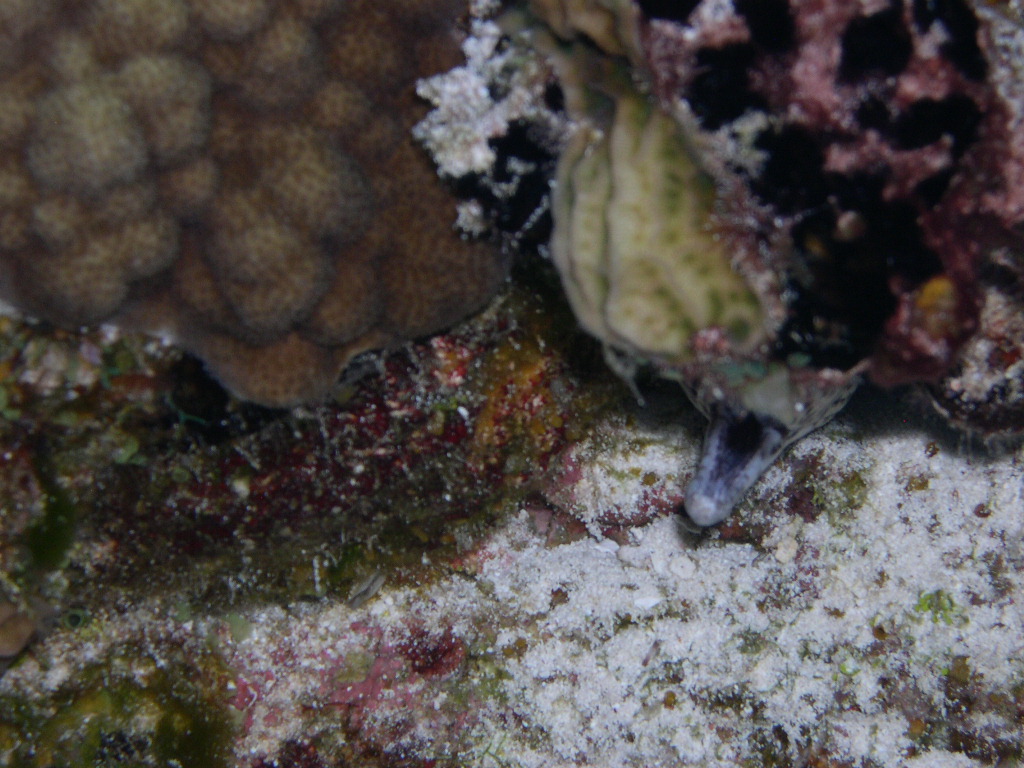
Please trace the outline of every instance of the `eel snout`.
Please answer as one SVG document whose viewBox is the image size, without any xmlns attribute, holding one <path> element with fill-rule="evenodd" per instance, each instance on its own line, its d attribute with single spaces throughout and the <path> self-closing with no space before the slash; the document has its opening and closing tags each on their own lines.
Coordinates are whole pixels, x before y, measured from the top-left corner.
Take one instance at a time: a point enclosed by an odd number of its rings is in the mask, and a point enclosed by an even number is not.
<svg viewBox="0 0 1024 768">
<path fill-rule="evenodd" d="M 691 522 L 700 527 L 715 525 L 727 517 L 739 501 L 762 474 L 791 443 L 790 430 L 773 417 L 751 411 L 738 411 L 721 406 L 712 412 L 702 455 L 696 473 L 686 489 L 684 505 L 685 512 Z"/>
</svg>

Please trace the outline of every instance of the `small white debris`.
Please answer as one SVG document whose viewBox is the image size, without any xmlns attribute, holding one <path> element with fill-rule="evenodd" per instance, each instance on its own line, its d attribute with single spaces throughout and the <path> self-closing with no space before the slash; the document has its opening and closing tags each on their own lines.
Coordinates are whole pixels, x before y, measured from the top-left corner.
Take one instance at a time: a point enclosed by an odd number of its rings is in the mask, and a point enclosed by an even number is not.
<svg viewBox="0 0 1024 768">
<path fill-rule="evenodd" d="M 632 605 L 642 610 L 649 610 L 662 602 L 663 598 L 659 596 L 651 595 L 635 598 Z"/>
<path fill-rule="evenodd" d="M 231 489 L 239 498 L 243 500 L 249 497 L 251 490 L 251 482 L 248 476 L 241 475 L 232 477 L 229 483 Z"/>
</svg>

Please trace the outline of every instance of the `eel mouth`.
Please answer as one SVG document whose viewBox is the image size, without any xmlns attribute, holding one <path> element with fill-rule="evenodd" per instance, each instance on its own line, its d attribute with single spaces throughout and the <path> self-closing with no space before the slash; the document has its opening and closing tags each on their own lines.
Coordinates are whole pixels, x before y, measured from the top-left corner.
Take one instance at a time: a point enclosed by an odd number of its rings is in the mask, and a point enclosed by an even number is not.
<svg viewBox="0 0 1024 768">
<path fill-rule="evenodd" d="M 725 407 L 715 408 L 711 416 L 701 459 L 695 475 L 686 489 L 684 509 L 689 521 L 699 528 L 715 525 L 725 519 L 750 488 L 792 442 L 791 432 L 779 421 L 769 416 L 750 411 L 741 412 Z"/>
<path fill-rule="evenodd" d="M 684 495 L 684 523 L 703 528 L 722 522 L 764 473 L 793 443 L 827 423 L 843 408 L 859 384 L 863 365 L 846 372 L 833 370 L 793 369 L 777 364 L 765 368 L 763 374 L 729 384 L 722 377 L 708 376 L 697 386 L 684 387 L 691 400 L 707 416 L 709 423 L 700 461 Z"/>
</svg>

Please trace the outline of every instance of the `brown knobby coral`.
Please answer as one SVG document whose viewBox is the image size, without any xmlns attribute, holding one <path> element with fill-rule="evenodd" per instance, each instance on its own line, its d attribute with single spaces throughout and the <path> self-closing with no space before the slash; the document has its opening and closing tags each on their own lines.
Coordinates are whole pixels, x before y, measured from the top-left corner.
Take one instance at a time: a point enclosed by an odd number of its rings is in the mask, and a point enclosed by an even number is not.
<svg viewBox="0 0 1024 768">
<path fill-rule="evenodd" d="M 438 330 L 482 305 L 505 274 L 500 258 L 489 247 L 460 239 L 449 224 L 450 199 L 408 133 L 423 111 L 413 92 L 417 78 L 455 64 L 459 50 L 454 28 L 462 4 L 449 0 L 381 4 L 366 0 L 85 0 L 14 1 L 0 6 L 0 296 L 32 315 L 67 326 L 107 322 L 168 335 L 203 358 L 214 374 L 237 395 L 266 404 L 287 405 L 324 395 L 353 354 Z"/>
</svg>

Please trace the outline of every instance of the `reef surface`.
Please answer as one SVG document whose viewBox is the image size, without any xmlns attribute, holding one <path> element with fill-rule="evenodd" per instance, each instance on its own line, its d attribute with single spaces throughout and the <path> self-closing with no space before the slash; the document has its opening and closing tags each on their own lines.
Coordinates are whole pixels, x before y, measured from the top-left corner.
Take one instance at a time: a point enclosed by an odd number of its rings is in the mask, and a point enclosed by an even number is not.
<svg viewBox="0 0 1024 768">
<path fill-rule="evenodd" d="M 675 385 L 641 381 L 645 407 L 605 366 L 598 343 L 579 331 L 548 261 L 524 257 L 497 303 L 451 332 L 358 360 L 327 402 L 285 411 L 256 407 L 226 395 L 194 359 L 156 340 L 113 331 L 70 331 L 0 317 L 0 766 L 167 765 L 171 760 L 195 766 L 529 766 L 576 765 L 921 766 L 964 768 L 1024 761 L 1024 526 L 1024 449 L 978 445 L 951 432 L 914 392 L 871 390 L 770 468 L 730 521 L 698 536 L 678 528 L 681 487 L 696 469 L 702 425 Z M 427 97 L 453 86 L 463 101 L 440 100 L 447 134 L 433 149 L 466 196 L 458 220 L 469 230 L 495 224 L 523 251 L 545 240 L 544 198 L 554 161 L 525 123 L 559 126 L 558 96 L 537 56 L 508 44 L 485 3 L 474 3 L 464 47 L 470 65 L 419 86 Z M 1013 349 L 979 340 L 974 360 L 982 367 L 994 348 L 1015 381 Z M 425 225 L 449 231 L 452 213 L 447 195 Z M 440 125 L 429 116 L 417 133 L 430 144 Z M 499 69 L 506 89 L 486 87 Z"/>
<path fill-rule="evenodd" d="M 210 380 L 175 352 L 149 342 L 61 334 L 47 339 L 16 324 L 6 323 L 8 382 L 3 430 L 2 541 L 5 599 L 34 617 L 37 633 L 0 676 L 0 765 L 46 766 L 182 760 L 197 766 L 391 766 L 708 765 L 985 766 L 1024 758 L 1022 494 L 1024 453 L 971 451 L 910 400 L 867 394 L 769 470 L 734 520 L 697 538 L 679 529 L 680 480 L 696 467 L 700 417 L 672 405 L 678 395 L 647 391 L 648 410 L 638 410 L 585 338 L 553 329 L 536 298 L 522 292 L 468 327 L 389 356 L 350 388 L 345 402 L 284 415 L 202 395 Z"/>
</svg>

